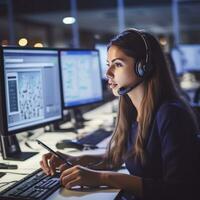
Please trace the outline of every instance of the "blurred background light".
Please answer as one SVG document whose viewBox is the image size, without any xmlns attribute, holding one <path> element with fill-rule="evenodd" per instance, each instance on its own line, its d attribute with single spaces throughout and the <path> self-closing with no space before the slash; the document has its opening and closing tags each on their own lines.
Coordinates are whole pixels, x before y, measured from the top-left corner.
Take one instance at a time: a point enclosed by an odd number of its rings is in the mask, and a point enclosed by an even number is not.
<svg viewBox="0 0 200 200">
<path fill-rule="evenodd" d="M 73 17 L 64 17 L 66 18 L 62 18 L 64 19 L 62 20 L 64 24 L 72 24 L 76 22 L 76 19 Z"/>
<path fill-rule="evenodd" d="M 34 46 L 35 47 L 43 47 L 43 44 L 38 42 L 39 43 L 35 43 Z"/>
<path fill-rule="evenodd" d="M 20 40 L 19 38 L 18 44 L 21 46 L 26 46 L 28 44 L 28 40 L 25 38 L 21 38 Z"/>
</svg>

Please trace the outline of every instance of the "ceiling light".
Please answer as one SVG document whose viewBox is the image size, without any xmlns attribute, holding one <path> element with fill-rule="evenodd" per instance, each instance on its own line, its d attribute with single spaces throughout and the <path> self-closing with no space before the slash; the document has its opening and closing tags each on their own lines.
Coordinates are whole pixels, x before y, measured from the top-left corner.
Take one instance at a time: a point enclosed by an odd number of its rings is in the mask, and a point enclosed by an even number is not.
<svg viewBox="0 0 200 200">
<path fill-rule="evenodd" d="M 28 44 L 28 40 L 25 38 L 21 38 L 18 42 L 19 45 L 22 46 L 26 46 Z"/>
<path fill-rule="evenodd" d="M 41 43 L 36 43 L 35 42 L 34 47 L 43 47 L 43 44 Z"/>
<path fill-rule="evenodd" d="M 62 18 L 64 19 L 62 20 L 64 24 L 71 24 L 75 23 L 76 19 L 73 17 L 64 17 L 66 18 Z"/>
</svg>

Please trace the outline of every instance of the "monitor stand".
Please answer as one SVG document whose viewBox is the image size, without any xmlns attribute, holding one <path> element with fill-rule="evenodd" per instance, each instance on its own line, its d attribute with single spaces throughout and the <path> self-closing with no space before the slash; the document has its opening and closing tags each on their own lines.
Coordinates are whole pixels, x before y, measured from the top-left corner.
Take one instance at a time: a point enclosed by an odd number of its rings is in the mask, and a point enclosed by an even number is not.
<svg viewBox="0 0 200 200">
<path fill-rule="evenodd" d="M 76 129 L 79 129 L 84 128 L 84 123 L 85 121 L 80 110 L 76 108 L 72 109 L 69 110 L 69 111 L 71 118 L 71 122 Z"/>
<path fill-rule="evenodd" d="M 78 129 L 84 128 L 84 122 L 86 121 L 83 117 L 81 111 L 78 109 L 71 109 L 69 110 L 68 110 L 70 117 L 68 120 L 69 121 L 71 121 L 72 127 L 68 128 L 64 128 L 60 127 L 61 123 L 57 122 L 52 124 L 48 127 L 48 131 L 46 128 L 45 131 L 48 132 L 71 132 L 78 133 Z M 68 122 L 64 120 L 64 122 L 62 123 Z"/>
<path fill-rule="evenodd" d="M 19 143 L 17 139 L 16 135 L 11 135 L 13 136 L 0 136 L 0 144 L 2 156 L 4 160 L 10 160 L 23 161 L 37 154 L 39 152 L 22 152 L 20 148 Z"/>
<path fill-rule="evenodd" d="M 72 132 L 77 133 L 77 129 L 75 127 L 67 128 L 62 128 L 60 127 L 60 123 L 56 123 L 58 122 L 54 123 L 48 126 L 48 128 L 45 128 L 45 132 Z"/>
</svg>

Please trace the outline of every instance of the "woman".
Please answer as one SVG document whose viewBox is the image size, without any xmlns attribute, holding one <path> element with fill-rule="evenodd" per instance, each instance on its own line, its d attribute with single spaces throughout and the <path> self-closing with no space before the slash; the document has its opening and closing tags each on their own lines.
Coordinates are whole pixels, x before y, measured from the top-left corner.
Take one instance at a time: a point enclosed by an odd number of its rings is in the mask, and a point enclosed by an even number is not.
<svg viewBox="0 0 200 200">
<path fill-rule="evenodd" d="M 120 97 L 117 124 L 105 155 L 91 156 L 90 155 L 75 157 L 64 155 L 73 163 L 73 167 L 66 166 L 51 154 L 45 154 L 41 162 L 41 166 L 46 174 L 54 174 L 56 167 L 60 167 L 61 173 L 61 182 L 67 189 L 77 185 L 95 186 L 106 185 L 112 187 L 121 189 L 130 195 L 128 199 L 135 197 L 135 199 L 192 199 L 196 192 L 198 169 L 198 160 L 196 140 L 197 124 L 194 116 L 189 106 L 181 96 L 175 84 L 161 48 L 158 42 L 151 34 L 135 29 L 128 29 L 121 33 L 111 40 L 108 46 L 108 66 L 107 75 L 109 85 L 115 95 Z M 111 169 L 120 167 L 124 162 L 130 174 L 125 174 L 108 171 Z"/>
</svg>

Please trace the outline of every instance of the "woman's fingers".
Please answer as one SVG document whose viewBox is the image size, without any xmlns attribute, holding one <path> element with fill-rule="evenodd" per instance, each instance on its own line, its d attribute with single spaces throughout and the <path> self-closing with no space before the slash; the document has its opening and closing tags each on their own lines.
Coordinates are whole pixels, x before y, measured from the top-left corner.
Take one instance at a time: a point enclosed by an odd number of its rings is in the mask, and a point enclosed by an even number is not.
<svg viewBox="0 0 200 200">
<path fill-rule="evenodd" d="M 81 186 L 85 185 L 86 186 L 98 186 L 101 184 L 100 181 L 100 172 L 93 170 L 91 170 L 82 166 L 78 165 L 75 166 L 70 168 L 63 171 L 60 177 L 61 183 L 61 184 L 67 188 L 69 188 L 73 187 L 77 185 Z"/>
<path fill-rule="evenodd" d="M 75 166 L 70 168 L 63 171 L 60 177 L 61 183 L 63 186 L 69 189 L 70 188 L 77 185 L 81 186 L 84 185 L 95 185 L 95 177 L 91 175 L 94 173 L 94 172 L 84 167 L 77 165 Z"/>
<path fill-rule="evenodd" d="M 52 154 L 50 153 L 46 153 L 48 154 L 44 154 L 42 157 L 42 160 L 40 161 L 40 165 L 43 170 L 46 174 L 48 174 L 50 169 L 49 170 L 48 160 L 51 158 Z"/>
<path fill-rule="evenodd" d="M 42 160 L 40 161 L 40 165 L 45 174 L 49 175 L 51 175 L 49 174 L 54 175 L 56 171 L 56 168 L 60 168 L 61 173 L 65 171 L 68 168 L 72 166 L 70 166 L 59 158 L 53 154 L 51 153 L 47 153 L 42 156 Z M 68 156 L 59 152 L 56 153 L 58 153 L 67 159 L 70 156 L 66 157 Z M 70 173 L 71 173 L 71 171 L 67 172 Z"/>
<path fill-rule="evenodd" d="M 61 164 L 59 167 L 60 173 L 63 174 L 61 173 L 67 169 L 72 168 L 72 166 L 67 163 L 63 163 L 65 164 Z"/>
<path fill-rule="evenodd" d="M 66 184 L 65 186 L 68 190 L 69 189 L 73 187 L 78 185 L 81 186 L 82 185 L 81 182 L 81 177 L 75 177 L 77 178 L 73 179 Z"/>
<path fill-rule="evenodd" d="M 62 174 L 63 171 L 67 169 L 68 169 L 67 163 L 60 165 L 59 169 L 61 174 Z"/>
<path fill-rule="evenodd" d="M 65 170 L 62 172 L 60 177 L 61 179 L 65 176 L 69 175 L 70 174 L 74 171 L 76 171 L 80 173 L 80 171 L 81 167 L 79 165 L 75 165 L 77 166 L 74 166 Z"/>
<path fill-rule="evenodd" d="M 52 156 L 49 160 L 50 174 L 53 175 L 55 174 L 56 168 L 57 167 L 56 158 L 53 154 Z"/>
<path fill-rule="evenodd" d="M 79 177 L 80 178 L 78 173 L 76 172 L 78 171 L 73 171 L 73 172 L 67 175 L 62 177 L 61 179 L 60 177 L 61 184 L 66 187 L 67 187 L 68 184 L 72 181 L 78 178 L 76 177 Z"/>
<path fill-rule="evenodd" d="M 46 175 L 49 175 L 49 169 L 46 169 L 44 166 L 43 161 L 40 161 L 40 165 L 43 171 Z"/>
<path fill-rule="evenodd" d="M 55 173 L 57 166 L 58 168 L 61 163 L 61 161 L 56 156 L 51 153 L 46 153 L 48 154 L 44 154 L 42 157 L 42 161 L 40 161 L 40 165 L 43 170 L 47 175 L 52 174 L 50 175 L 54 175 L 54 173 Z"/>
<path fill-rule="evenodd" d="M 48 159 L 50 159 L 52 155 L 51 153 L 46 153 L 48 154 L 44 154 L 42 157 L 43 166 L 46 168 L 49 168 L 48 163 Z"/>
</svg>

